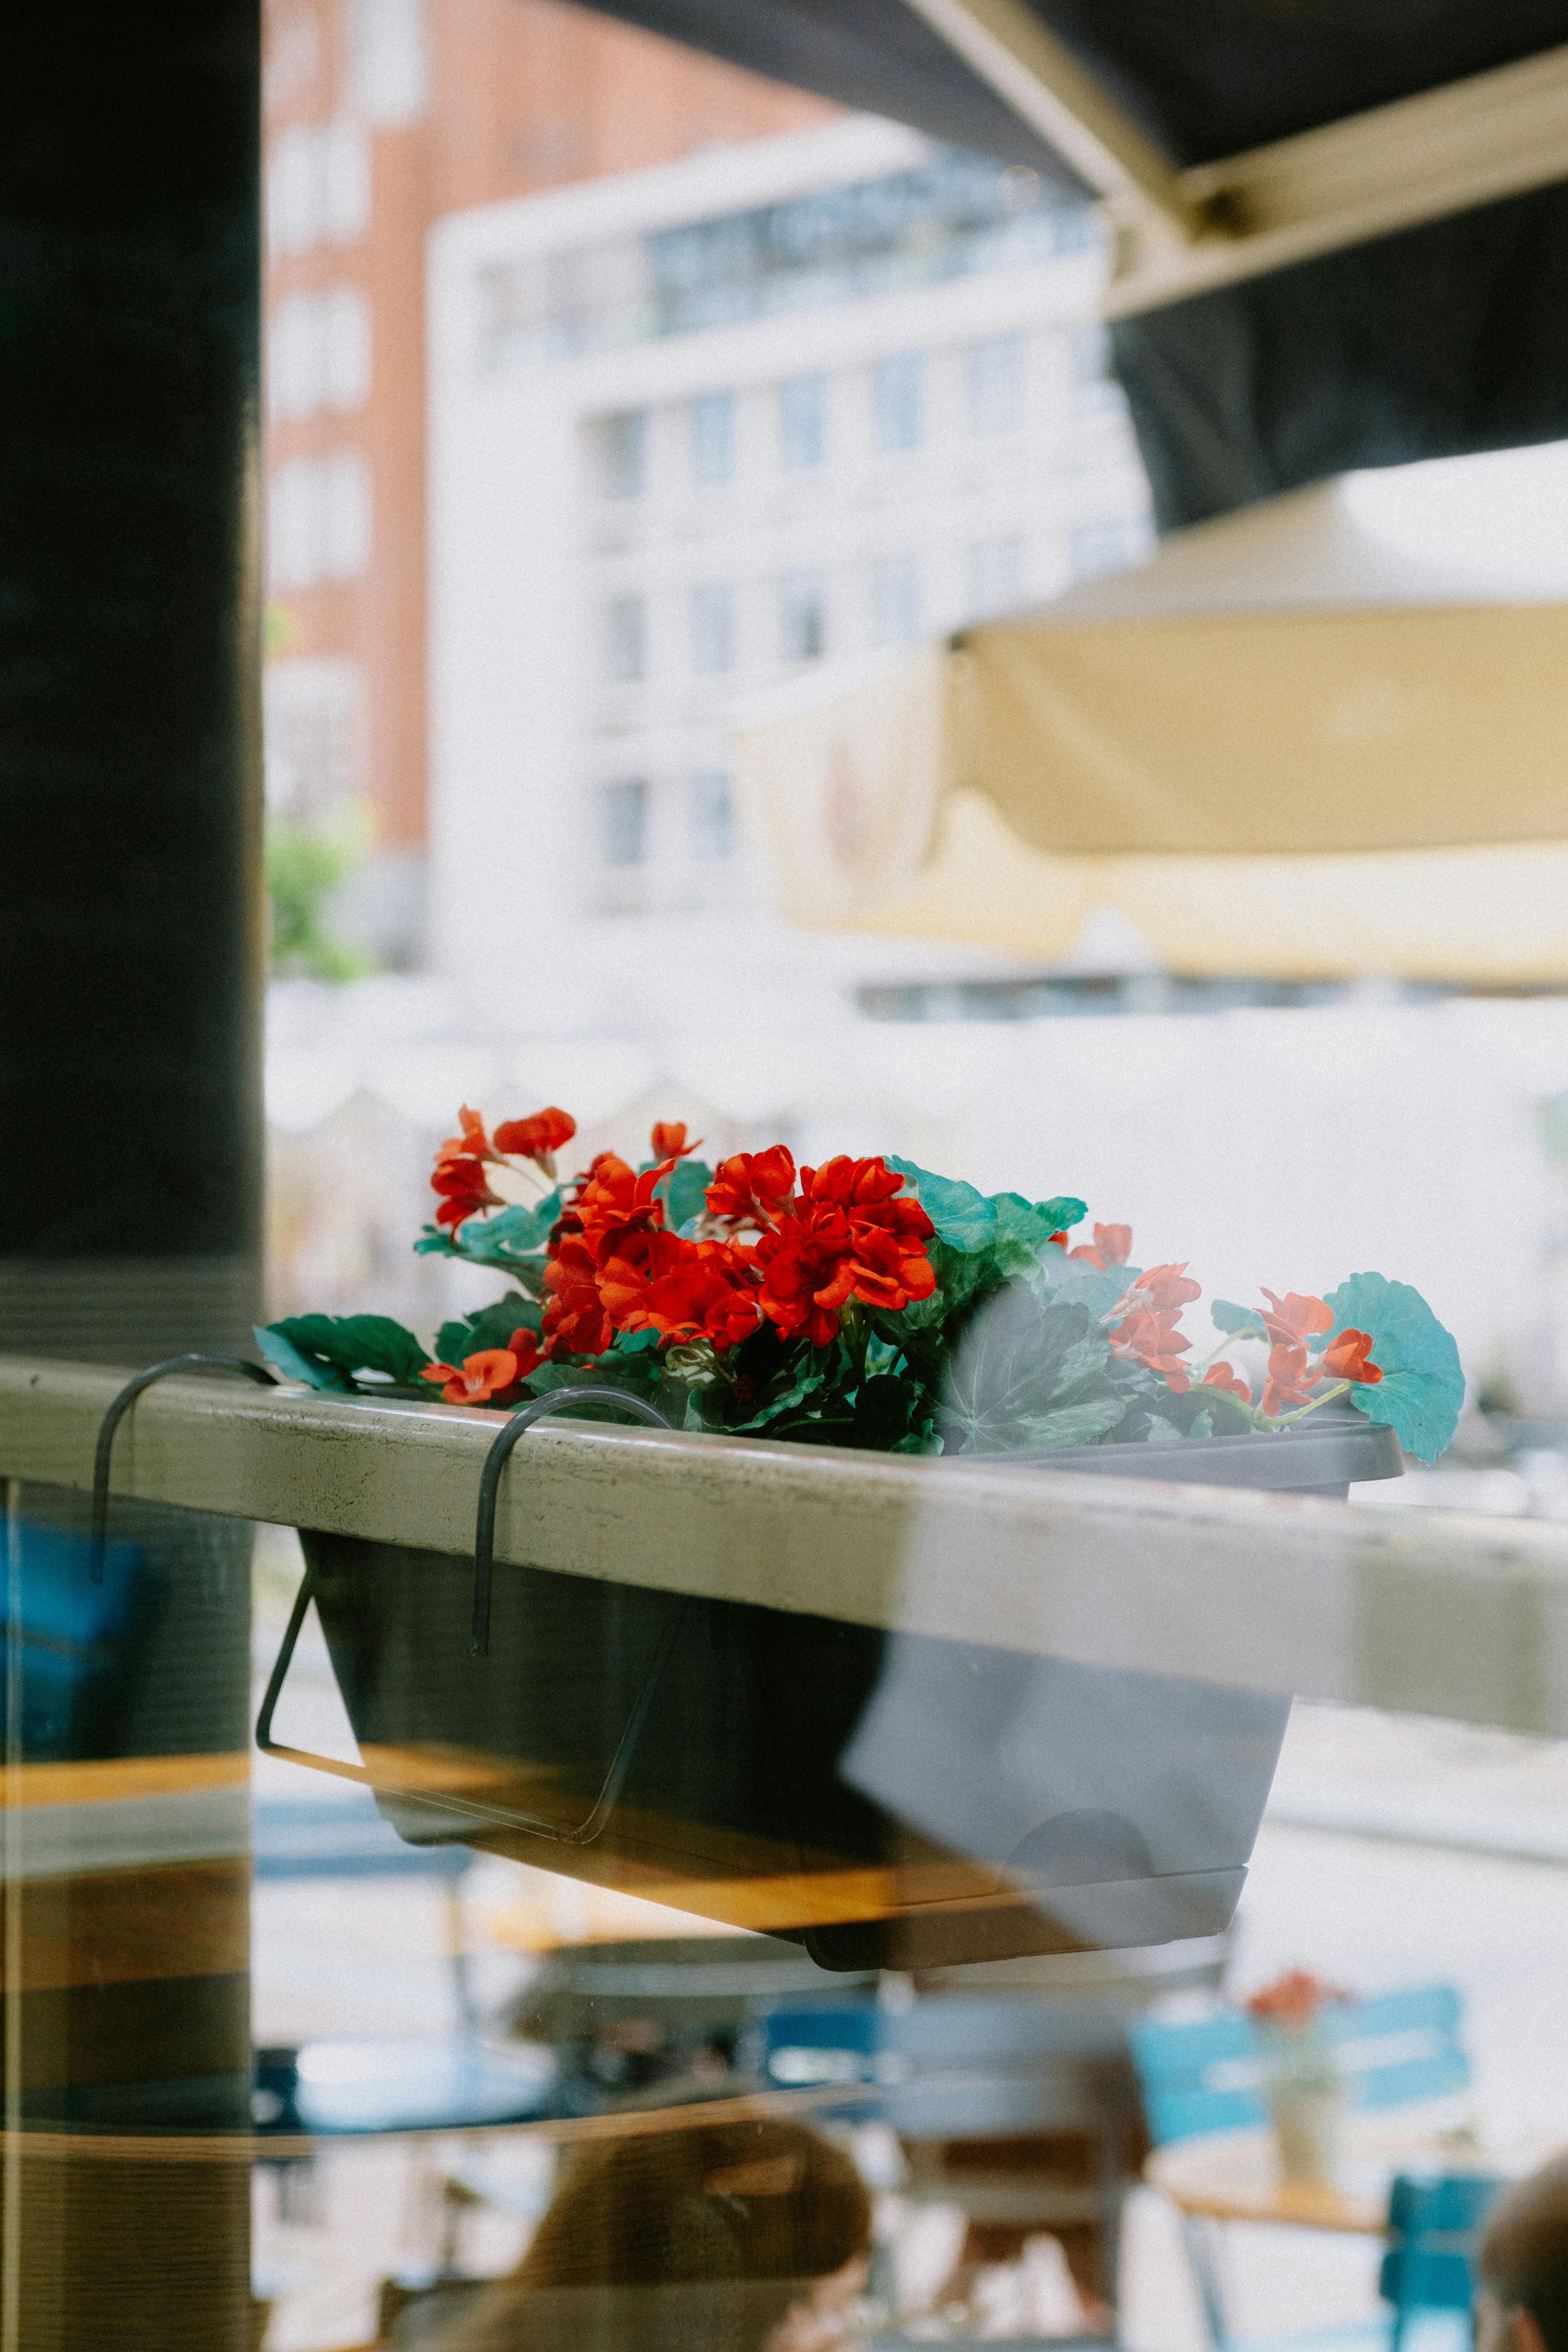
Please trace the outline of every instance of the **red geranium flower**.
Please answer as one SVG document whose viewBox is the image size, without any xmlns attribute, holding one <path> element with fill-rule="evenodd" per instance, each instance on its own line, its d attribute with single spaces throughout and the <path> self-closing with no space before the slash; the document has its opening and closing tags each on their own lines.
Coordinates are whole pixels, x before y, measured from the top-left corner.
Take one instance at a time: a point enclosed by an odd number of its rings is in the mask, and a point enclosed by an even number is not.
<svg viewBox="0 0 1568 2352">
<path fill-rule="evenodd" d="M 1266 1415 L 1274 1416 L 1285 1408 L 1305 1403 L 1319 1377 L 1318 1367 L 1310 1366 L 1304 1345 L 1277 1342 L 1270 1351 L 1267 1378 L 1262 1399 L 1262 1411 Z"/>
<path fill-rule="evenodd" d="M 461 1131 L 458 1136 L 445 1139 L 437 1150 L 437 1161 L 449 1158 L 468 1155 L 484 1158 L 491 1155 L 492 1146 L 486 1134 L 482 1116 L 465 1106 L 460 1108 L 458 1116 Z"/>
<path fill-rule="evenodd" d="M 461 1154 L 438 1160 L 431 1176 L 432 1188 L 442 1197 L 435 1216 L 437 1226 L 447 1224 L 455 1228 L 469 1216 L 489 1206 L 500 1205 L 500 1199 L 489 1187 L 482 1160 L 474 1155 Z"/>
<path fill-rule="evenodd" d="M 1250 1405 L 1252 1400 L 1249 1384 L 1237 1375 L 1229 1362 L 1222 1360 L 1209 1368 L 1204 1378 L 1204 1385 L 1209 1385 L 1237 1397 L 1243 1402 Z"/>
<path fill-rule="evenodd" d="M 1383 1379 L 1382 1370 L 1370 1360 L 1370 1350 L 1373 1343 L 1371 1334 L 1348 1328 L 1335 1336 L 1324 1351 L 1320 1363 L 1320 1372 L 1335 1379 L 1373 1385 Z"/>
<path fill-rule="evenodd" d="M 1331 1328 L 1334 1316 L 1322 1299 L 1310 1295 L 1289 1293 L 1283 1300 L 1264 1286 L 1262 1294 L 1269 1302 L 1269 1308 L 1258 1311 L 1271 1339 L 1288 1346 L 1304 1342 L 1310 1337 Z"/>
<path fill-rule="evenodd" d="M 516 1385 L 523 1373 L 519 1356 L 511 1348 L 479 1351 L 465 1359 L 461 1368 L 435 1360 L 424 1367 L 420 1377 L 430 1381 L 444 1381 L 443 1401 L 455 1404 L 480 1405 L 488 1403 Z M 532 1333 L 512 1335 L 515 1339 L 525 1336 L 531 1344 Z"/>
<path fill-rule="evenodd" d="M 671 1161 L 689 1155 L 700 1148 L 702 1138 L 689 1143 L 686 1140 L 687 1129 L 683 1122 L 656 1122 L 652 1128 L 650 1140 L 655 1159 L 661 1161 Z"/>
<path fill-rule="evenodd" d="M 782 1144 L 759 1154 L 737 1153 L 721 1162 L 704 1196 L 710 1214 L 734 1223 L 754 1223 L 764 1228 L 772 1225 L 794 1194 L 795 1169 L 792 1154 Z"/>
<path fill-rule="evenodd" d="M 1201 1297 L 1201 1286 L 1186 1276 L 1186 1261 L 1155 1266 L 1140 1275 L 1126 1296 L 1139 1311 L 1149 1310 L 1158 1314 L 1180 1308 Z"/>
<path fill-rule="evenodd" d="M 843 1211 L 832 1204 L 798 1204 L 798 1213 L 782 1220 L 778 1229 L 764 1233 L 752 1254 L 763 1277 L 762 1308 L 786 1339 L 804 1336 L 816 1347 L 826 1346 L 837 1333 L 839 1310 L 855 1287 L 854 1238 Z"/>
<path fill-rule="evenodd" d="M 576 1132 L 575 1120 L 557 1107 L 548 1107 L 537 1114 L 502 1123 L 495 1131 L 494 1143 L 498 1151 L 532 1160 L 548 1174 L 554 1175 L 554 1155 Z"/>
<path fill-rule="evenodd" d="M 1132 1229 L 1125 1224 L 1105 1225 L 1097 1223 L 1093 1229 L 1094 1236 L 1093 1244 L 1081 1244 L 1068 1253 L 1073 1259 L 1087 1261 L 1101 1270 L 1127 1263 L 1131 1249 Z"/>
<path fill-rule="evenodd" d="M 1251 2015 L 1270 2023 L 1299 2030 L 1310 2026 L 1323 2007 L 1349 2002 L 1351 1994 L 1300 1969 L 1294 1969 L 1280 1977 L 1250 1997 L 1245 2005 Z"/>
<path fill-rule="evenodd" d="M 1190 1384 L 1187 1370 L 1178 1362 L 1179 1355 L 1190 1349 L 1191 1342 L 1175 1328 L 1181 1310 L 1177 1305 L 1151 1312 L 1134 1311 L 1124 1317 L 1112 1334 L 1112 1348 L 1116 1353 L 1128 1356 L 1159 1372 L 1174 1393 L 1185 1393 Z"/>
<path fill-rule="evenodd" d="M 627 1330 L 655 1329 L 663 1344 L 707 1337 L 721 1354 L 752 1334 L 761 1319 L 748 1269 L 734 1251 L 716 1242 L 687 1240 L 662 1231 L 637 1237 L 641 1245 L 636 1257 L 607 1254 L 599 1274 L 599 1297 L 617 1328 Z"/>
<path fill-rule="evenodd" d="M 592 1247 L 580 1233 L 561 1235 L 556 1251 L 546 1263 L 543 1280 L 547 1301 L 543 1318 L 544 1354 L 551 1357 L 561 1351 L 595 1357 L 610 1345 L 614 1328 L 598 1294 L 598 1265 Z"/>
</svg>

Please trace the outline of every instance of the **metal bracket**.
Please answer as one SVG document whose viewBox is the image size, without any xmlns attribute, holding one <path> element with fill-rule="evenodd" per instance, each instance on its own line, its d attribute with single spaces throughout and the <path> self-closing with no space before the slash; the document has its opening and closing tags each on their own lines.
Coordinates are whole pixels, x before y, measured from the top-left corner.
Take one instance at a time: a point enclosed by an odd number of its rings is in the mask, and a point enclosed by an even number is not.
<svg viewBox="0 0 1568 2352">
<path fill-rule="evenodd" d="M 279 1743 L 272 1738 L 272 1719 L 317 1582 L 314 1569 L 310 1567 L 301 1581 L 256 1722 L 256 1742 L 263 1752 L 394 1795 L 404 1796 L 462 1818 L 489 1820 L 556 1843 L 581 1847 L 595 1842 L 604 1830 L 620 1793 L 639 1737 L 691 1603 L 679 1601 L 658 1655 L 627 1720 L 594 1805 L 580 1824 L 565 1830 L 536 1817 L 472 1801 L 458 1801 L 419 1789 L 399 1787 L 363 1767 Z M 500 1477 L 512 1448 L 527 1430 L 553 1411 L 594 1402 L 619 1406 L 651 1426 L 670 1430 L 674 1425 L 653 1407 L 619 1390 L 595 1383 L 554 1391 L 512 1416 L 491 1445 L 481 1478 L 476 1527 L 471 1654 L 488 1656 L 495 1510 Z"/>
<path fill-rule="evenodd" d="M 276 1375 L 264 1366 L 239 1357 L 191 1351 L 164 1360 L 137 1375 L 118 1392 L 103 1415 L 95 1449 L 89 1543 L 89 1579 L 96 1585 L 103 1581 L 112 1444 L 123 1414 L 143 1391 L 167 1375 L 192 1370 L 209 1369 L 239 1372 L 258 1385 L 279 1386 Z"/>
</svg>

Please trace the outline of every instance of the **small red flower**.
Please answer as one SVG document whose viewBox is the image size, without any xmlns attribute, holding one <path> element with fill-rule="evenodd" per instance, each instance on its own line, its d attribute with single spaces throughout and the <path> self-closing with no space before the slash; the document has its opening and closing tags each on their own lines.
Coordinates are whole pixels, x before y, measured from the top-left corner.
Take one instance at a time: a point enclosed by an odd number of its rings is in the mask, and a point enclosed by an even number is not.
<svg viewBox="0 0 1568 2352">
<path fill-rule="evenodd" d="M 1269 1308 L 1258 1311 L 1271 1339 L 1287 1346 L 1304 1342 L 1308 1338 L 1331 1328 L 1334 1316 L 1322 1299 L 1312 1296 L 1290 1293 L 1282 1300 L 1265 1286 L 1262 1294 L 1269 1302 Z"/>
<path fill-rule="evenodd" d="M 502 1123 L 495 1129 L 494 1143 L 497 1151 L 535 1161 L 546 1173 L 554 1174 L 554 1154 L 577 1132 L 574 1118 L 556 1107 L 548 1107 L 537 1114 Z"/>
<path fill-rule="evenodd" d="M 561 1235 L 556 1252 L 546 1263 L 543 1280 L 547 1299 L 543 1318 L 544 1342 L 542 1352 L 549 1357 L 561 1352 L 596 1357 L 610 1345 L 614 1327 L 598 1294 L 598 1265 L 592 1247 L 581 1234 L 570 1233 Z"/>
<path fill-rule="evenodd" d="M 436 1224 L 457 1227 L 468 1217 L 489 1206 L 500 1205 L 500 1199 L 489 1188 L 483 1160 L 476 1156 L 462 1154 L 438 1160 L 431 1176 L 432 1188 L 442 1198 L 436 1213 Z"/>
<path fill-rule="evenodd" d="M 1149 1269 L 1138 1276 L 1127 1297 L 1137 1309 L 1163 1313 L 1179 1308 L 1201 1297 L 1201 1286 L 1186 1276 L 1186 1262 L 1163 1265 Z"/>
<path fill-rule="evenodd" d="M 1188 1371 L 1179 1361 L 1179 1355 L 1190 1349 L 1191 1342 L 1175 1328 L 1180 1311 L 1178 1305 L 1150 1312 L 1135 1311 L 1126 1315 L 1113 1331 L 1111 1343 L 1114 1352 L 1130 1357 L 1160 1373 L 1174 1394 L 1185 1393 L 1190 1384 Z"/>
<path fill-rule="evenodd" d="M 1345 1330 L 1336 1332 L 1323 1351 L 1317 1369 L 1334 1381 L 1364 1381 L 1370 1389 L 1384 1377 L 1381 1369 L 1372 1361 L 1372 1332 Z"/>
<path fill-rule="evenodd" d="M 800 1204 L 799 1213 L 781 1221 L 779 1227 L 763 1234 L 752 1255 L 763 1277 L 761 1307 L 785 1338 L 805 1337 L 816 1347 L 826 1346 L 838 1329 L 838 1313 L 855 1287 L 854 1240 L 843 1210 L 830 1204 Z"/>
<path fill-rule="evenodd" d="M 437 1150 L 437 1161 L 452 1157 L 468 1155 L 484 1158 L 491 1155 L 492 1146 L 487 1136 L 481 1115 L 465 1106 L 459 1108 L 458 1116 L 461 1131 L 459 1136 L 445 1139 Z"/>
<path fill-rule="evenodd" d="M 1319 1377 L 1317 1366 L 1310 1366 L 1304 1345 L 1277 1342 L 1270 1351 L 1262 1402 L 1264 1415 L 1273 1416 L 1287 1408 L 1305 1403 Z"/>
<path fill-rule="evenodd" d="M 656 1122 L 652 1128 L 650 1140 L 655 1159 L 660 1161 L 670 1161 L 687 1156 L 700 1148 L 702 1138 L 689 1143 L 686 1139 L 687 1129 L 683 1122 Z"/>
<path fill-rule="evenodd" d="M 1073 1259 L 1087 1261 L 1101 1270 L 1127 1263 L 1131 1248 L 1132 1230 L 1129 1224 L 1102 1225 L 1097 1223 L 1094 1227 L 1094 1244 L 1077 1246 L 1069 1254 Z"/>
<path fill-rule="evenodd" d="M 1067 1229 L 1055 1232 L 1047 1237 L 1047 1245 L 1055 1245 L 1067 1253 L 1068 1235 Z M 1075 1256 L 1089 1255 L 1082 1251 L 1075 1251 L 1069 1254 Z"/>
<path fill-rule="evenodd" d="M 516 1385 L 521 1374 L 519 1357 L 510 1349 L 481 1350 L 465 1359 L 461 1368 L 436 1360 L 424 1367 L 420 1377 L 430 1381 L 444 1381 L 443 1401 L 455 1404 L 479 1405 L 490 1402 Z"/>
<path fill-rule="evenodd" d="M 1351 1994 L 1300 1969 L 1294 1969 L 1278 1979 L 1250 1997 L 1245 2005 L 1251 2015 L 1267 2022 L 1299 2030 L 1310 2025 L 1323 2007 L 1349 2002 Z"/>
<path fill-rule="evenodd" d="M 1237 1375 L 1229 1362 L 1222 1360 L 1210 1367 L 1204 1376 L 1204 1385 L 1214 1387 L 1237 1397 L 1245 1403 L 1251 1405 L 1250 1385 Z"/>
<path fill-rule="evenodd" d="M 710 1214 L 734 1224 L 752 1223 L 766 1228 L 773 1225 L 795 1192 L 795 1169 L 792 1154 L 782 1144 L 759 1154 L 740 1153 L 728 1158 L 720 1166 L 704 1196 Z"/>
</svg>

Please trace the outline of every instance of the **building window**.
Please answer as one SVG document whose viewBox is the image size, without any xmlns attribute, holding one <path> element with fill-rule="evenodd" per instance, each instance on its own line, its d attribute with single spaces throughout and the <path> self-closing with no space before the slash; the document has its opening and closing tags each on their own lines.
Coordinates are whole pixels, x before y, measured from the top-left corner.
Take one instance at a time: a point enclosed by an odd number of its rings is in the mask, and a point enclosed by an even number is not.
<svg viewBox="0 0 1568 2352">
<path fill-rule="evenodd" d="M 827 379 L 820 373 L 789 380 L 778 388 L 779 459 L 782 469 L 788 471 L 805 471 L 821 467 L 826 462 L 827 444 Z"/>
<path fill-rule="evenodd" d="M 1152 545 L 1152 532 L 1144 518 L 1111 517 L 1089 520 L 1073 525 L 1070 536 L 1070 558 L 1073 579 L 1081 580 L 1128 567 L 1144 558 Z"/>
<path fill-rule="evenodd" d="M 878 362 L 872 370 L 873 436 L 876 448 L 882 452 L 907 451 L 920 446 L 924 435 L 924 360 L 920 352 L 893 355 Z"/>
<path fill-rule="evenodd" d="M 971 617 L 980 619 L 1006 611 L 1017 605 L 1021 595 L 1022 541 L 1017 535 L 1007 535 L 974 541 L 969 549 L 967 608 Z"/>
<path fill-rule="evenodd" d="M 731 583 L 722 581 L 709 581 L 696 583 L 690 591 L 689 609 L 692 671 L 700 676 L 716 676 L 729 672 L 735 663 L 735 595 Z"/>
<path fill-rule="evenodd" d="M 366 683 L 359 665 L 342 657 L 298 657 L 269 661 L 263 675 L 265 796 L 268 809 L 303 821 L 326 817 L 362 791 Z"/>
<path fill-rule="evenodd" d="M 267 216 L 269 245 L 277 254 L 305 253 L 322 242 L 350 245 L 364 236 L 370 218 L 370 156 L 364 129 L 350 118 L 314 126 L 296 125 L 280 134 L 272 146 L 267 173 Z"/>
<path fill-rule="evenodd" d="M 911 552 L 902 552 L 875 558 L 871 569 L 871 641 L 878 646 L 914 642 L 921 633 L 921 585 L 919 558 Z"/>
<path fill-rule="evenodd" d="M 604 496 L 610 499 L 635 499 L 643 496 L 646 477 L 647 411 L 638 409 L 606 417 L 597 427 L 601 485 Z"/>
<path fill-rule="evenodd" d="M 350 16 L 352 67 L 356 101 L 371 121 L 382 127 L 401 127 L 420 120 L 427 110 L 429 95 L 428 29 L 425 0 L 356 0 Z"/>
<path fill-rule="evenodd" d="M 1024 425 L 1028 346 L 1024 333 L 1006 333 L 970 343 L 966 355 L 968 421 L 971 434 L 980 437 L 1017 432 Z"/>
<path fill-rule="evenodd" d="M 607 867 L 625 869 L 644 866 L 648 862 L 650 826 L 650 796 L 647 783 L 639 778 L 605 782 L 597 789 L 598 839 L 600 860 Z"/>
<path fill-rule="evenodd" d="M 1112 371 L 1110 341 L 1107 329 L 1098 321 L 1074 330 L 1070 343 L 1070 403 L 1072 413 L 1079 417 L 1124 412 L 1126 404 L 1124 394 Z"/>
<path fill-rule="evenodd" d="M 641 681 L 646 674 L 647 645 L 646 600 L 640 593 L 628 593 L 611 598 L 605 608 L 605 664 L 606 679 L 614 684 L 627 684 Z"/>
<path fill-rule="evenodd" d="M 817 570 L 802 570 L 784 573 L 779 581 L 780 658 L 788 664 L 818 658 L 825 652 L 826 644 L 827 604 L 826 574 Z"/>
<path fill-rule="evenodd" d="M 268 404 L 275 417 L 299 419 L 309 417 L 324 406 L 342 415 L 361 408 L 369 397 L 371 376 L 371 314 L 368 300 L 359 289 L 343 285 L 319 295 L 298 291 L 280 301 L 272 314 L 268 344 Z"/>
<path fill-rule="evenodd" d="M 269 577 L 278 591 L 304 591 L 326 582 L 345 582 L 361 576 L 369 565 L 372 536 L 372 495 L 368 460 L 358 451 L 337 450 L 317 458 L 299 457 L 281 465 L 272 478 L 269 499 Z"/>
<path fill-rule="evenodd" d="M 721 770 L 702 770 L 692 774 L 689 782 L 687 813 L 689 855 L 695 863 L 712 864 L 725 862 L 733 855 L 734 831 L 732 801 L 729 774 Z"/>
<path fill-rule="evenodd" d="M 720 487 L 731 479 L 734 463 L 735 397 L 728 390 L 710 393 L 692 400 L 689 409 L 689 436 L 691 477 L 694 486 L 700 488 Z"/>
</svg>

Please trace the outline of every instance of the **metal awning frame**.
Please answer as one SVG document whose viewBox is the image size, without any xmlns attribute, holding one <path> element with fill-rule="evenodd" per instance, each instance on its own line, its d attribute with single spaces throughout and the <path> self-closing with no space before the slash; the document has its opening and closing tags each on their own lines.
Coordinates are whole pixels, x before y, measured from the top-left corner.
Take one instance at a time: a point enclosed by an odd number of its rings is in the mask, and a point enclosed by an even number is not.
<svg viewBox="0 0 1568 2352">
<path fill-rule="evenodd" d="M 1023 0 L 909 0 L 909 5 L 1104 201 L 1114 233 L 1114 261 L 1102 308 L 1109 318 L 1131 315 L 1568 179 L 1568 47 L 1561 47 L 1219 161 L 1181 170 Z"/>
</svg>

